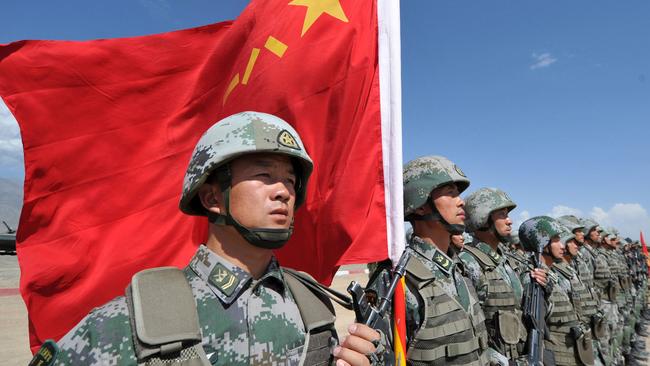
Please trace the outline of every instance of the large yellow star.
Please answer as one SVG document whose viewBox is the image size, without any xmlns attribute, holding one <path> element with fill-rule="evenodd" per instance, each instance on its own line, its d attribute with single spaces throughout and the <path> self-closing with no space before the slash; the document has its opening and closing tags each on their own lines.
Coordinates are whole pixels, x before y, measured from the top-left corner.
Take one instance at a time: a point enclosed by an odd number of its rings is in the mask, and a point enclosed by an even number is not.
<svg viewBox="0 0 650 366">
<path fill-rule="evenodd" d="M 302 6 L 306 6 L 307 10 L 302 30 L 301 36 L 303 36 L 320 16 L 324 13 L 326 13 L 344 22 L 349 22 L 342 8 L 339 0 L 294 0 L 289 3 L 289 5 Z"/>
</svg>

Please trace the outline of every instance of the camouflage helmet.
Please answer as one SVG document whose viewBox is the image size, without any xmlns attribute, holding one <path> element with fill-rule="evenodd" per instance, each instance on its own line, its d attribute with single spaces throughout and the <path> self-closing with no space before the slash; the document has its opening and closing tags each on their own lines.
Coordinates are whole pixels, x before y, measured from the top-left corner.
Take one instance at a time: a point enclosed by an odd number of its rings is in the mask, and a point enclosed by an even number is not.
<svg viewBox="0 0 650 366">
<path fill-rule="evenodd" d="M 587 219 L 582 219 L 580 220 L 584 228 L 584 231 L 585 235 L 588 235 L 592 229 L 593 230 L 594 228 L 598 228 L 599 224 L 595 221 L 593 219 L 585 218 Z"/>
<path fill-rule="evenodd" d="M 254 153 L 269 153 L 286 155 L 299 164 L 300 168 L 296 173 L 296 208 L 304 202 L 308 179 L 313 169 L 313 163 L 295 129 L 285 121 L 275 116 L 260 112 L 246 111 L 229 116 L 217 122 L 204 133 L 196 145 L 191 158 L 184 178 L 182 195 L 179 206 L 182 212 L 191 215 L 205 216 L 206 212 L 197 197 L 198 188 L 204 184 L 209 175 L 216 169 L 241 156 Z"/>
<path fill-rule="evenodd" d="M 574 232 L 575 230 L 584 229 L 585 225 L 580 221 L 580 219 L 573 215 L 565 215 L 557 218 L 557 221 L 564 226 L 567 227 L 570 232 Z"/>
<path fill-rule="evenodd" d="M 564 228 L 554 219 L 548 216 L 537 216 L 524 221 L 519 228 L 519 236 L 522 245 L 526 250 L 536 252 L 541 252 L 550 242 L 553 237 L 561 234 Z"/>
<path fill-rule="evenodd" d="M 409 216 L 413 214 L 417 208 L 421 207 L 428 201 L 431 191 L 441 186 L 454 182 L 458 187 L 459 193 L 464 191 L 469 186 L 470 182 L 460 168 L 452 162 L 446 158 L 441 156 L 424 156 L 408 162 L 404 167 L 403 174 L 404 204 L 404 217 L 408 220 Z"/>
<path fill-rule="evenodd" d="M 562 225 L 563 229 L 563 230 L 560 234 L 560 239 L 563 244 L 566 244 L 568 241 L 576 238 L 575 234 L 570 229 L 569 227 Z"/>
<path fill-rule="evenodd" d="M 503 191 L 496 188 L 481 188 L 465 198 L 465 211 L 467 216 L 466 223 L 466 230 L 469 232 L 474 232 L 481 229 L 487 229 L 491 212 L 502 209 L 507 208 L 508 212 L 512 211 L 516 206 L 515 202 Z"/>
</svg>

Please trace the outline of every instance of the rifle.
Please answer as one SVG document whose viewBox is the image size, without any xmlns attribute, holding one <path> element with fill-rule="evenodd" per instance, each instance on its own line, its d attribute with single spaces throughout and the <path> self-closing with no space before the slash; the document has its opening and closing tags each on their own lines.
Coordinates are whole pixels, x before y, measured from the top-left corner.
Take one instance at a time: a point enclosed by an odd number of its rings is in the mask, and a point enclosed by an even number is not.
<svg viewBox="0 0 650 366">
<path fill-rule="evenodd" d="M 546 325 L 545 320 L 545 306 L 544 291 L 539 283 L 532 279 L 530 283 L 527 287 L 524 294 L 525 297 L 523 311 L 523 319 L 528 329 L 528 334 L 526 346 L 527 353 L 526 357 L 529 366 L 539 366 L 543 364 L 544 344 L 543 344 Z M 541 248 L 534 248 L 535 254 L 536 255 L 532 256 L 535 268 L 541 268 Z"/>
<path fill-rule="evenodd" d="M 370 327 L 375 328 L 377 323 L 387 312 L 397 285 L 400 280 L 404 275 L 406 270 L 406 266 L 411 255 L 411 251 L 407 247 L 402 254 L 397 264 L 391 271 L 391 278 L 388 287 L 379 296 L 379 301 L 372 299 L 374 296 L 368 293 L 373 290 L 367 290 L 355 281 L 351 282 L 347 289 L 352 298 L 352 306 L 354 310 L 357 322 L 362 323 Z"/>
</svg>

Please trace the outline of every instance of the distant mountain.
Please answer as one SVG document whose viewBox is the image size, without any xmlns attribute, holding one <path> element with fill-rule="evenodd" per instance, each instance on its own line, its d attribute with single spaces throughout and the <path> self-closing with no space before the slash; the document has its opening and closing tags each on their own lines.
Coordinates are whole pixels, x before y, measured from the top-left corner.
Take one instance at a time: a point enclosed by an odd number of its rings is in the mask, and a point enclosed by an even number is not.
<svg viewBox="0 0 650 366">
<path fill-rule="evenodd" d="M 22 182 L 4 178 L 0 178 L 0 221 L 4 220 L 14 229 L 16 229 L 18 225 L 21 208 L 22 208 L 23 192 Z M 0 223 L 0 232 L 5 232 L 6 228 Z"/>
</svg>

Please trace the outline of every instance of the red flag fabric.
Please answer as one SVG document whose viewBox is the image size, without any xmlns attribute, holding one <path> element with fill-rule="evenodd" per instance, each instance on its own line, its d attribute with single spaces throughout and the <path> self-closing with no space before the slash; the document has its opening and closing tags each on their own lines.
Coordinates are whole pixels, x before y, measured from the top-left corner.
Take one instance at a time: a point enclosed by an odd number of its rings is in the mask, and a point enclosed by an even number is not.
<svg viewBox="0 0 650 366">
<path fill-rule="evenodd" d="M 283 265 L 307 271 L 327 284 L 339 265 L 380 260 L 387 257 L 387 226 L 378 65 L 377 5 L 376 1 L 332 0 L 256 1 L 252 2 L 237 20 L 181 31 L 141 37 L 78 42 L 58 41 L 22 41 L 0 46 L 0 94 L 19 123 L 24 147 L 26 176 L 23 208 L 17 239 L 21 278 L 21 292 L 29 311 L 30 341 L 33 351 L 47 338 L 59 339 L 91 309 L 122 293 L 132 274 L 145 268 L 165 265 L 184 266 L 206 234 L 206 220 L 183 216 L 177 208 L 184 172 L 193 147 L 203 131 L 219 119 L 247 109 L 276 114 L 296 127 L 315 163 L 306 203 L 297 214 L 293 239 L 277 254 Z"/>
<path fill-rule="evenodd" d="M 642 231 L 640 231 L 640 241 L 642 245 L 642 249 L 644 254 L 647 256 L 648 256 L 648 249 L 646 245 Z"/>
</svg>

